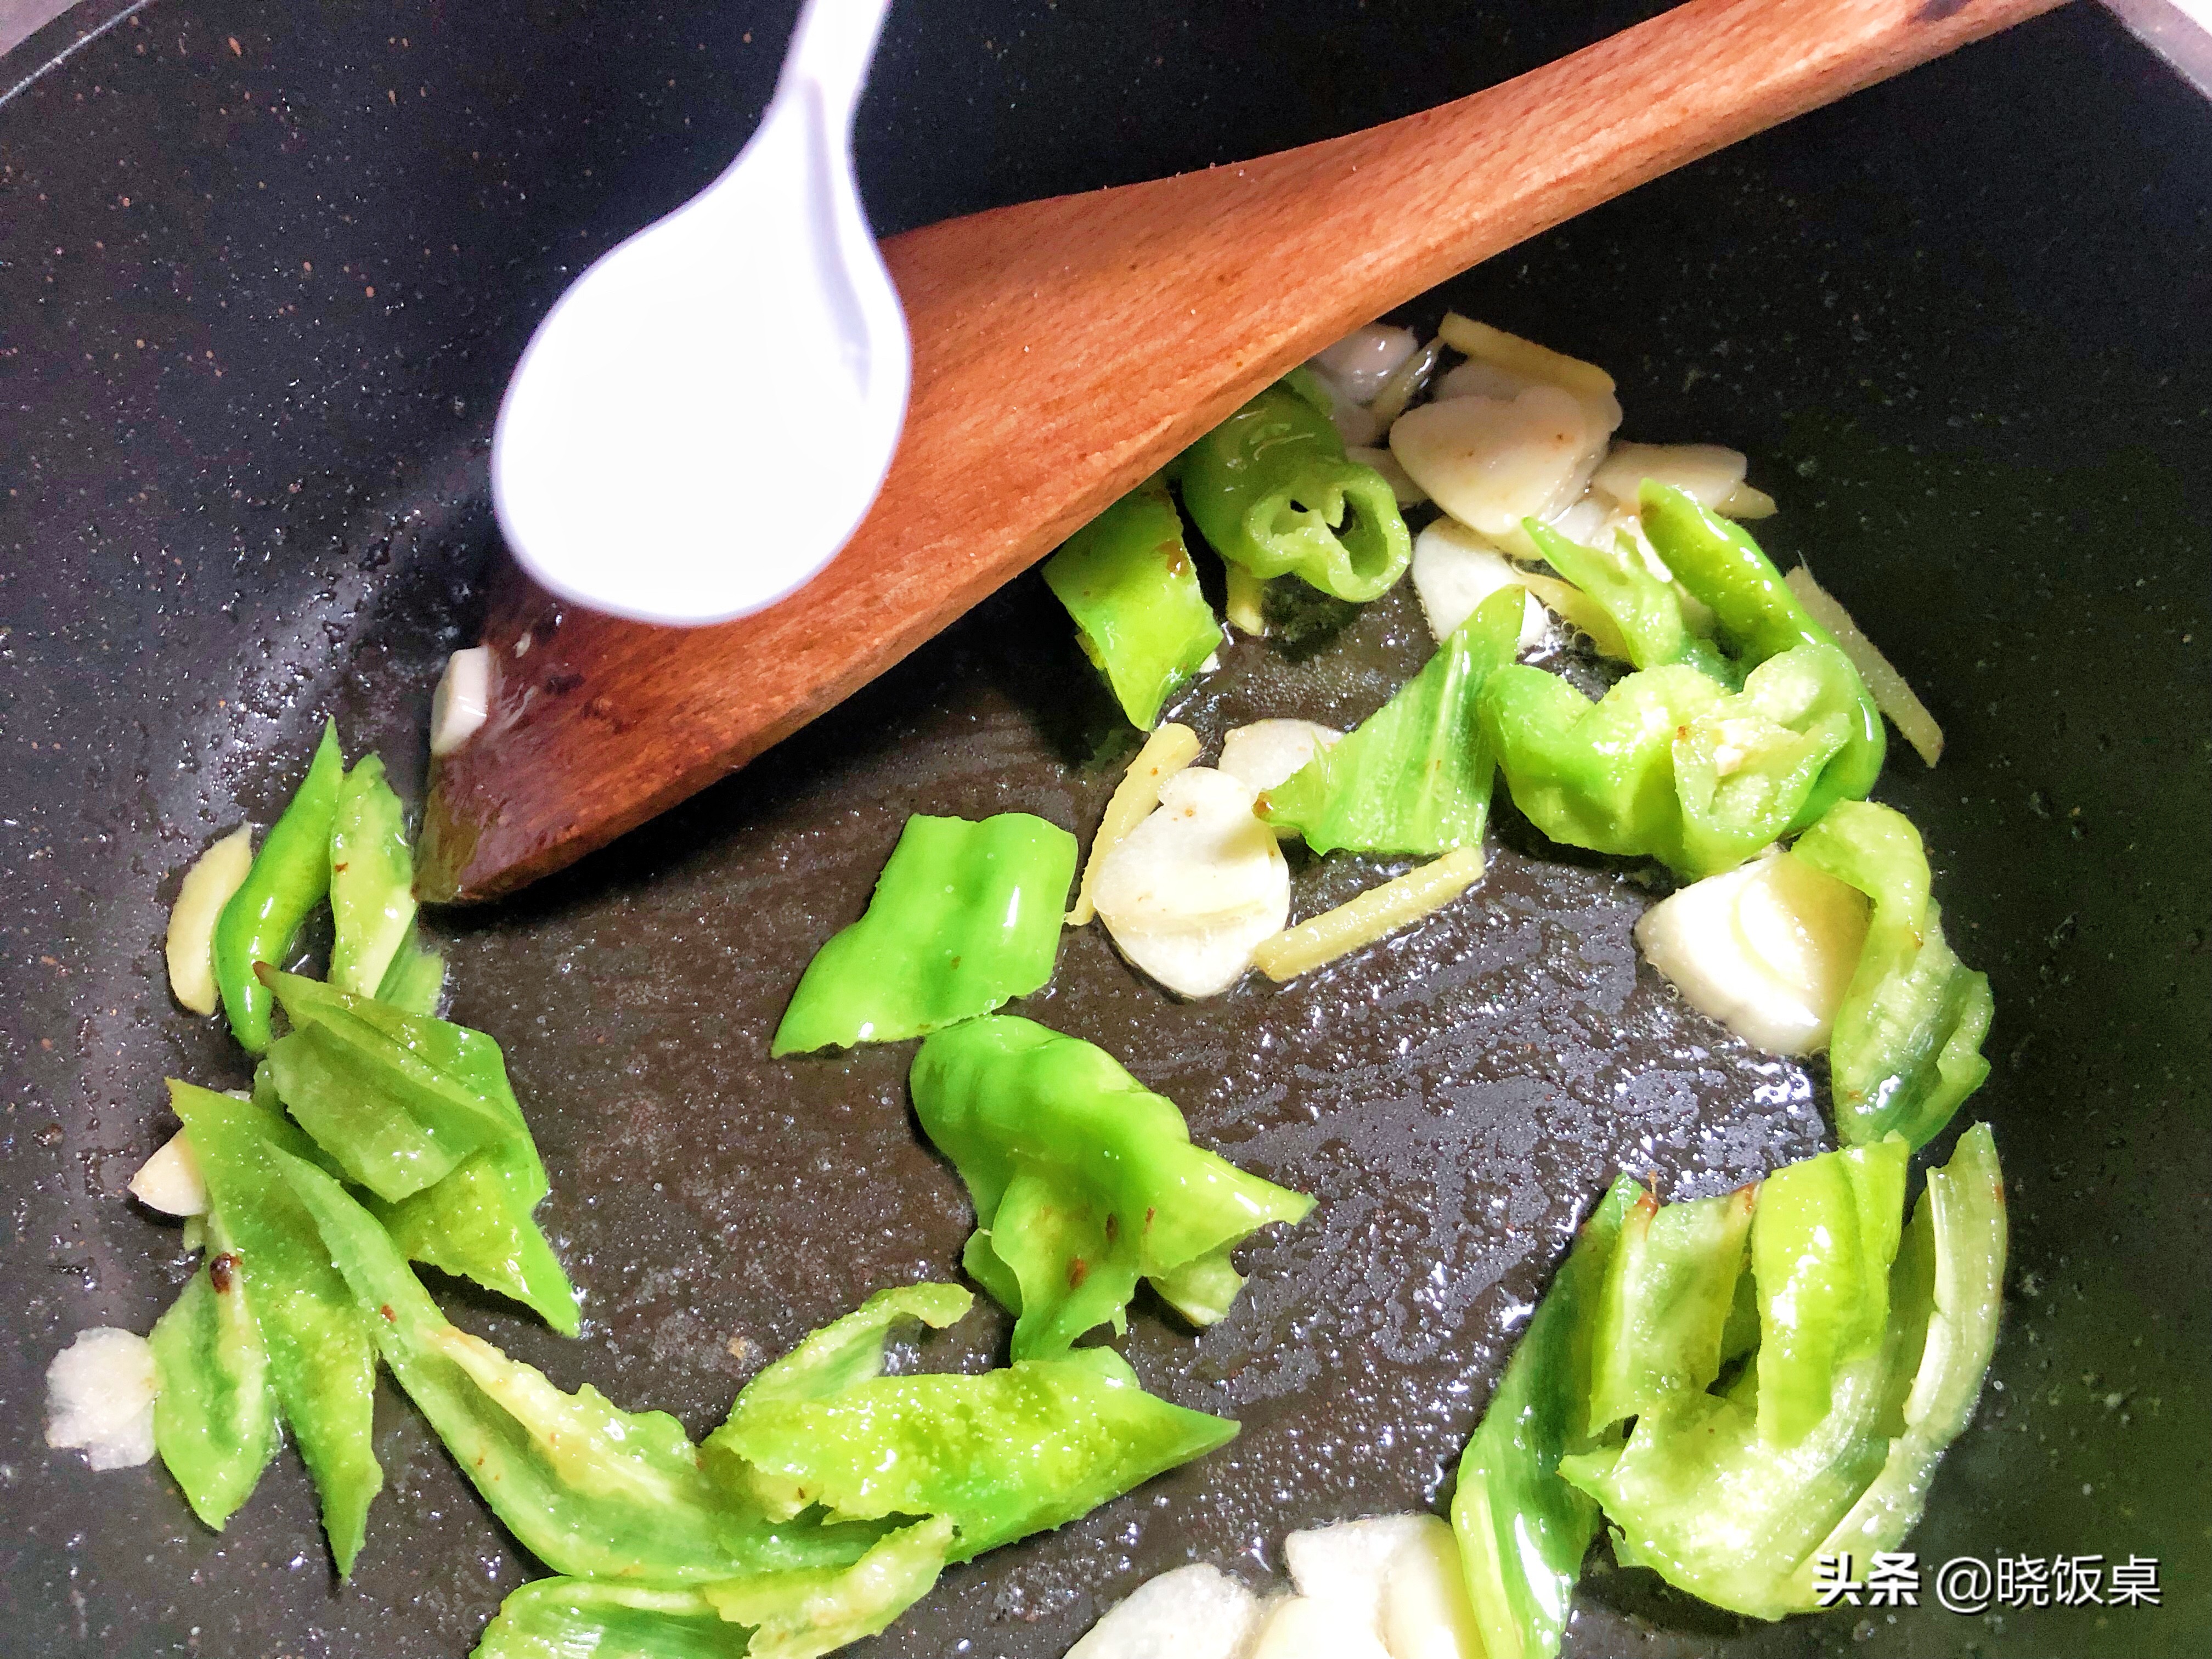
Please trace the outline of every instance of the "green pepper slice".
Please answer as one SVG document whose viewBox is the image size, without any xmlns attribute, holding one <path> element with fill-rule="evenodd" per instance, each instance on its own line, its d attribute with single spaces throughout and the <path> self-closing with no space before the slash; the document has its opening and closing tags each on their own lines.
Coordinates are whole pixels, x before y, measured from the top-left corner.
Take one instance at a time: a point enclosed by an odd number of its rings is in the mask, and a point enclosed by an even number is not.
<svg viewBox="0 0 2212 1659">
<path fill-rule="evenodd" d="M 1726 1609 L 1770 1620 L 1801 1608 L 1792 1577 L 1807 1552 L 1829 1534 L 1882 1466 L 1889 1442 L 1881 1430 L 1887 1372 L 1878 1346 L 1836 1370 L 1830 1409 L 1810 1431 L 1790 1444 L 1760 1436 L 1755 1404 L 1742 1396 L 1758 1376 L 1749 1366 L 1729 1395 L 1692 1395 L 1675 1407 L 1639 1418 L 1626 1444 L 1567 1456 L 1558 1466 L 1563 1480 L 1599 1502 L 1615 1532 L 1613 1552 L 1620 1565 L 1648 1566 L 1679 1588 Z"/>
<path fill-rule="evenodd" d="M 526 1548 L 561 1574 L 675 1587 L 778 1571 L 849 1565 L 860 1558 L 883 1529 L 871 1526 L 776 1525 L 705 1472 L 696 1450 L 672 1416 L 623 1412 L 587 1385 L 571 1395 L 558 1391 L 541 1373 L 446 1322 L 376 1218 L 319 1168 L 272 1151 L 284 1177 L 314 1219 L 331 1259 L 364 1312 L 385 1362 L 493 1510 Z"/>
<path fill-rule="evenodd" d="M 792 1571 L 710 1584 L 701 1589 L 647 1589 L 599 1580 L 556 1578 L 536 1581 L 510 1594 L 474 1651 L 473 1659 L 811 1659 L 881 1631 L 932 1587 L 941 1571 L 952 1534 L 951 1523 L 939 1517 L 888 1534 L 850 1567 Z"/>
<path fill-rule="evenodd" d="M 1698 670 L 1680 664 L 1632 672 L 1594 703 L 1563 678 L 1538 669 L 1509 664 L 1489 676 L 1481 693 L 1481 719 L 1516 807 L 1552 840 L 1604 853 L 1656 857 L 1684 878 L 1697 878 L 1734 867 L 1786 834 L 1850 731 L 1857 676 L 1838 647 L 1805 643 L 1753 667 L 1740 692 L 1732 693 Z"/>
<path fill-rule="evenodd" d="M 1704 1390 L 1718 1377 L 1726 1346 L 1726 1333 L 1742 1276 L 1758 1188 L 1753 1185 L 1722 1196 L 1662 1206 L 1650 1191 L 1641 1192 L 1626 1215 L 1607 1267 L 1599 1303 L 1592 1363 L 1589 1426 L 1592 1437 L 1625 1419 L 1638 1417 Z"/>
<path fill-rule="evenodd" d="M 1278 384 L 1260 393 L 1184 453 L 1175 469 L 1183 505 L 1206 539 L 1220 556 L 1263 579 L 1289 574 L 1340 599 L 1362 603 L 1378 597 L 1397 581 L 1411 561 L 1412 540 L 1389 483 L 1377 471 L 1346 459 L 1342 441 L 1330 419 L 1288 386 Z"/>
<path fill-rule="evenodd" d="M 575 1292 L 532 1213 L 550 1191 L 542 1162 L 507 1079 L 501 1049 L 489 1036 L 448 1022 L 419 1016 L 296 975 L 276 975 L 271 981 L 296 1030 L 273 1046 L 267 1068 L 278 1093 L 345 1173 L 370 1188 L 368 1204 L 408 1257 L 467 1278 L 530 1306 L 562 1334 L 574 1335 L 580 1323 Z"/>
<path fill-rule="evenodd" d="M 207 1256 L 149 1334 L 158 1380 L 154 1416 L 156 1449 L 198 1518 L 218 1532 L 251 1494 L 277 1445 L 276 1413 L 268 1347 L 253 1313 L 239 1250 L 219 1212 L 204 1218 Z"/>
<path fill-rule="evenodd" d="M 1590 1444 L 1583 1432 L 1603 1285 L 1624 1218 L 1643 1191 L 1632 1177 L 1620 1176 L 1586 1221 L 1516 1346 L 1461 1461 L 1450 1516 L 1486 1659 L 1546 1659 L 1558 1653 L 1569 1616 L 1572 1591 L 1600 1522 L 1597 1504 L 1555 1475 L 1563 1458 Z"/>
<path fill-rule="evenodd" d="M 1127 718 L 1139 730 L 1152 730 L 1166 704 L 1187 685 L 1223 642 L 1223 631 L 1203 593 L 1184 542 L 1180 516 L 1164 482 L 1155 477 L 1115 502 L 1065 543 L 1042 566 L 1043 580 L 1073 617 L 1081 647 L 1104 675 Z"/>
<path fill-rule="evenodd" d="M 562 1577 L 532 1581 L 509 1594 L 471 1651 L 471 1659 L 747 1659 L 749 1646 L 745 1628 L 725 1621 L 699 1590 L 647 1588 L 609 1580 Z"/>
<path fill-rule="evenodd" d="M 1686 664 L 1726 686 L 1741 685 L 1741 673 L 1686 622 L 1680 587 L 1653 574 L 1634 552 L 1626 548 L 1612 551 L 1578 544 L 1537 520 L 1525 519 L 1522 526 L 1539 551 L 1561 576 L 1589 596 L 1615 623 L 1626 645 L 1629 660 L 1637 670 Z"/>
<path fill-rule="evenodd" d="M 298 987 L 316 982 L 271 974 L 289 1012 L 299 1007 L 294 1030 L 270 1047 L 268 1064 L 276 1092 L 292 1115 L 353 1181 L 390 1203 L 403 1200 L 444 1178 L 467 1156 L 511 1132 L 495 1107 L 442 1069 L 378 1030 L 351 1006 L 310 1000 Z"/>
<path fill-rule="evenodd" d="M 879 1632 L 934 1586 L 954 1546 L 956 1528 L 949 1517 L 933 1516 L 884 1534 L 852 1566 L 805 1569 L 707 1585 L 701 1593 L 726 1621 L 752 1628 L 747 1659 L 811 1659 Z"/>
<path fill-rule="evenodd" d="M 393 957 L 374 994 L 375 1000 L 408 1013 L 427 1018 L 436 1016 L 444 986 L 445 963 L 442 953 L 426 946 L 417 936 L 410 936 Z"/>
<path fill-rule="evenodd" d="M 1900 1136 L 1818 1156 L 1776 1170 L 1763 1184 L 1751 1232 L 1751 1255 L 1759 1308 L 1757 1426 L 1762 1438 L 1787 1446 L 1809 1432 L 1830 1412 L 1839 1370 L 1879 1346 L 1888 1322 L 1888 1283 L 1903 1223 L 1904 1187 L 1910 1150 Z"/>
<path fill-rule="evenodd" d="M 1836 647 L 1835 639 L 1808 614 L 1757 543 L 1737 525 L 1709 511 L 1680 489 L 1646 478 L 1639 491 L 1642 523 L 1654 547 L 1682 588 L 1711 609 L 1719 633 L 1747 669 L 1803 644 Z M 1810 826 L 1838 800 L 1863 799 L 1874 786 L 1886 757 L 1887 732 L 1872 696 L 1846 659 L 1850 686 L 1848 735 L 1803 801 L 1790 827 L 1793 832 Z"/>
<path fill-rule="evenodd" d="M 829 939 L 808 965 L 771 1042 L 775 1056 L 921 1036 L 987 1013 L 1046 984 L 1055 964 L 1066 897 L 1075 871 L 1077 844 L 1069 832 L 1032 815 L 1011 811 L 976 823 L 954 817 L 909 817 L 863 917 Z"/>
<path fill-rule="evenodd" d="M 1866 1143 L 1898 1132 L 1917 1150 L 1940 1133 L 1990 1069 L 1980 1050 L 1994 1012 L 1987 976 L 1964 967 L 1943 935 L 1940 908 L 1929 896 L 1929 867 L 1919 833 L 1900 812 L 1870 802 L 1840 802 L 1794 845 L 1790 854 L 1865 893 L 1872 902 L 1867 939 L 1834 1024 L 1829 1052 L 1838 1131 L 1847 1142 Z"/>
<path fill-rule="evenodd" d="M 337 988 L 365 996 L 375 995 L 411 931 L 416 908 L 412 889 L 413 866 L 402 803 L 389 786 L 380 758 L 372 753 L 354 765 L 341 785 L 329 842 L 329 894 L 334 927 L 328 978 Z"/>
<path fill-rule="evenodd" d="M 1382 709 L 1261 799 L 1259 811 L 1267 822 L 1298 834 L 1316 854 L 1340 849 L 1433 856 L 1459 847 L 1480 846 L 1486 825 L 1494 767 L 1491 745 L 1479 718 L 1479 696 L 1489 676 L 1514 660 L 1522 619 L 1522 590 L 1512 586 L 1490 597 L 1453 632 L 1427 664 Z"/>
<path fill-rule="evenodd" d="M 271 1154 L 272 1146 L 300 1158 L 313 1158 L 312 1143 L 280 1115 L 259 1105 L 171 1080 L 169 1096 L 208 1188 L 211 1210 L 228 1237 L 268 1358 L 268 1375 L 277 1407 L 297 1442 L 319 1496 L 323 1523 L 341 1577 L 347 1577 L 363 1541 L 367 1510 L 383 1482 L 372 1442 L 375 1356 L 370 1333 L 343 1278 L 332 1267 L 313 1218 L 292 1194 Z"/>
<path fill-rule="evenodd" d="M 213 945 L 216 980 L 235 1037 L 249 1053 L 259 1054 L 270 1045 L 272 1000 L 255 971 L 257 963 L 283 968 L 304 919 L 327 895 L 330 875 L 329 846 L 345 772 L 334 723 L 328 722 L 302 784 L 264 839 L 245 881 L 227 903 L 216 926 Z"/>
<path fill-rule="evenodd" d="M 1899 1359 L 1893 1391 L 1900 1421 L 1881 1469 L 1834 1529 L 1804 1560 L 1797 1574 L 1802 1606 L 1815 1601 L 1811 1576 L 1819 1557 L 1849 1554 L 1860 1564 L 1901 1546 L 1921 1516 L 1940 1457 L 1971 1422 L 1997 1340 L 2008 1231 L 2001 1169 L 1989 1126 L 1977 1123 L 1960 1135 L 1947 1165 L 1929 1171 L 1926 1188 L 1900 1248 L 1891 1297 Z"/>
<path fill-rule="evenodd" d="M 978 1225 L 963 1260 L 972 1275 L 1018 1317 L 1012 1346 L 1016 1359 L 1043 1358 L 1066 1352 L 1079 1335 L 1103 1322 L 1125 1329 L 1127 1304 L 1143 1278 L 1198 1323 L 1219 1316 L 1241 1283 L 1229 1261 L 1231 1249 L 1265 1224 L 1302 1220 L 1314 1201 L 1240 1170 L 1217 1155 L 1192 1146 L 1182 1115 L 1170 1099 L 1146 1090 L 1103 1049 L 1024 1019 L 999 1015 L 933 1035 L 921 1048 L 909 1076 L 917 1116 L 932 1142 L 954 1163 L 975 1206 Z"/>
<path fill-rule="evenodd" d="M 874 1376 L 816 1397 L 739 1397 L 726 1422 L 707 1440 L 708 1453 L 745 1467 L 751 1493 L 772 1516 L 820 1504 L 839 1517 L 947 1516 L 958 1530 L 946 1559 L 957 1562 L 1036 1531 L 1060 1526 L 1158 1474 L 1227 1443 L 1238 1425 L 1176 1406 L 1145 1393 L 1125 1361 L 1108 1348 L 1086 1348 L 1054 1359 L 1025 1360 L 981 1375 Z"/>
</svg>

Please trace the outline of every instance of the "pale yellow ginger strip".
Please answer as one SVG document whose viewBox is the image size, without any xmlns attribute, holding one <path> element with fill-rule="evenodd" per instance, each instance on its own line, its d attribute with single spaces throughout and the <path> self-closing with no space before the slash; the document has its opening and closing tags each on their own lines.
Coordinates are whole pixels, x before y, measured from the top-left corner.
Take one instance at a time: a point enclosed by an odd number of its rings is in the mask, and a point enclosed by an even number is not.
<svg viewBox="0 0 2212 1659">
<path fill-rule="evenodd" d="M 1937 763 L 1946 742 L 1938 722 L 1903 677 L 1867 636 L 1844 607 L 1815 581 L 1808 568 L 1801 564 L 1786 574 L 1784 582 L 1813 619 L 1828 629 L 1860 674 L 1878 708 L 1895 724 L 1899 732 L 1930 769 Z"/>
<path fill-rule="evenodd" d="M 179 1004 L 194 1012 L 207 1016 L 216 1010 L 218 997 L 213 969 L 212 936 L 222 909 L 247 877 L 253 858 L 250 828 L 243 825 L 205 850 L 186 874 L 173 908 L 166 939 L 165 954 L 172 992 Z"/>
<path fill-rule="evenodd" d="M 1237 631 L 1250 637 L 1261 637 L 1267 632 L 1264 615 L 1264 580 L 1251 571 L 1233 562 L 1225 565 L 1226 582 L 1224 612 L 1227 623 Z"/>
<path fill-rule="evenodd" d="M 1096 914 L 1091 896 L 1095 877 L 1106 854 L 1158 806 L 1164 781 L 1189 766 L 1200 751 L 1200 739 L 1190 727 L 1170 722 L 1155 729 L 1133 761 L 1109 799 L 1086 860 L 1075 905 L 1064 918 L 1066 927 L 1085 926 Z"/>
<path fill-rule="evenodd" d="M 1448 313 L 1438 328 L 1440 340 L 1472 359 L 1486 362 L 1531 380 L 1557 386 L 1580 395 L 1611 395 L 1615 388 L 1612 377 L 1595 365 L 1559 354 L 1539 344 L 1454 313 Z"/>
<path fill-rule="evenodd" d="M 1289 981 L 1372 943 L 1449 904 L 1481 878 L 1486 866 L 1480 848 L 1462 848 L 1358 896 L 1349 902 L 1261 941 L 1253 951 L 1253 964 L 1277 983 Z"/>
</svg>

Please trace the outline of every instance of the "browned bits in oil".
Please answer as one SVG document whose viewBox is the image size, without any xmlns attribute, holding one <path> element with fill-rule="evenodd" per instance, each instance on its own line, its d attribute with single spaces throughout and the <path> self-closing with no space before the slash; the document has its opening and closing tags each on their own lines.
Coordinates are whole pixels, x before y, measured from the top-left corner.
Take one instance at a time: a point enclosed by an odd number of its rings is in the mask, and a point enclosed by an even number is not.
<svg viewBox="0 0 2212 1659">
<path fill-rule="evenodd" d="M 1117 1214 L 1109 1212 L 1105 1219 L 1103 1231 L 1107 1241 L 1110 1246 L 1118 1240 L 1120 1225 Z"/>
<path fill-rule="evenodd" d="M 215 1291 L 219 1294 L 227 1292 L 233 1287 L 239 1264 L 239 1259 L 235 1253 L 226 1251 L 213 1256 L 209 1264 L 210 1279 Z"/>
<path fill-rule="evenodd" d="M 1071 1259 L 1067 1271 L 1067 1278 L 1070 1290 L 1079 1289 L 1087 1279 L 1089 1269 L 1086 1261 L 1079 1257 Z"/>
<path fill-rule="evenodd" d="M 381 1316 L 386 1322 L 396 1323 L 396 1316 L 390 1304 L 386 1304 L 381 1305 L 379 1310 Z"/>
</svg>

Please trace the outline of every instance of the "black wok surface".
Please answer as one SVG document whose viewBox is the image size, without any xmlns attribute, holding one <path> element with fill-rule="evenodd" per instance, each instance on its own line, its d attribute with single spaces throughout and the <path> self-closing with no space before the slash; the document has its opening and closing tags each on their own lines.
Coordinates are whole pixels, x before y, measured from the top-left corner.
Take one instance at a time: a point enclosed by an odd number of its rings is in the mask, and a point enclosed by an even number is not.
<svg viewBox="0 0 2212 1659">
<path fill-rule="evenodd" d="M 460 1656 L 503 1593 L 534 1572 L 396 1394 L 379 1403 L 386 1480 L 355 1581 L 333 1584 L 303 1472 L 287 1453 L 223 1536 L 198 1527 L 158 1466 L 96 1476 L 40 1439 L 44 1366 L 85 1325 L 149 1326 L 187 1273 L 175 1235 L 121 1194 L 168 1128 L 159 1079 L 243 1080 L 228 1038 L 170 1003 L 157 945 L 182 869 L 215 833 L 278 809 L 323 714 L 418 782 L 428 692 L 445 652 L 468 641 L 496 553 L 482 460 L 500 388 L 533 321 L 583 262 L 711 177 L 759 113 L 789 24 L 787 8 L 396 1 L 374 7 L 155 0 L 0 107 L 0 1066 L 1 1653 Z M 1956 1555 L 2160 1557 L 2164 1606 L 1953 1614 L 1931 1605 L 1747 1627 L 1595 1559 L 1569 1646 L 1575 1654 L 2182 1656 L 2212 1651 L 2207 1097 L 2207 544 L 2212 544 L 2212 112 L 2100 12 L 2072 9 L 1685 171 L 1475 270 L 1408 314 L 1431 323 L 1447 302 L 1610 367 L 1636 438 L 1733 443 L 1783 504 L 1769 545 L 1807 556 L 1936 707 L 1953 746 L 1933 774 L 1899 747 L 1881 792 L 1926 831 L 1954 942 L 1996 981 L 1995 1075 L 1970 1109 L 1996 1124 L 2015 1225 L 2006 1328 L 1980 1414 L 1945 1467 L 1917 1546 L 1929 1564 Z M 1143 1577 L 1196 1556 L 1259 1577 L 1297 1525 L 1444 1500 L 1455 1455 L 1576 1217 L 1619 1162 L 1713 1191 L 1822 1144 L 1821 1079 L 1750 1052 L 1674 1002 L 1628 939 L 1647 890 L 1601 862 L 1543 860 L 1507 811 L 1488 886 L 1449 917 L 1310 983 L 1178 1008 L 1126 971 L 1094 930 L 1068 938 L 1057 981 L 1024 1011 L 1105 1044 L 1185 1107 L 1200 1140 L 1322 1200 L 1309 1224 L 1253 1248 L 1245 1300 L 1201 1339 L 1140 1306 L 1125 1347 L 1152 1388 L 1245 1422 L 1236 1445 L 1066 1528 L 965 1566 L 866 1654 L 1049 1659 Z M 916 1142 L 903 1101 L 907 1047 L 770 1063 L 764 1038 L 809 951 L 859 908 L 906 812 L 1032 809 L 1087 833 L 1128 750 L 1033 578 L 828 719 L 695 803 L 495 911 L 445 914 L 457 1017 L 502 1039 L 556 1187 L 542 1216 L 587 1298 L 585 1337 L 570 1344 L 461 1291 L 455 1316 L 553 1375 L 709 1427 L 759 1363 L 884 1282 L 952 1274 L 969 1219 L 952 1176 Z M 1398 115 L 1514 74 L 1644 14 L 1634 6 L 906 4 L 894 15 L 860 125 L 863 179 L 881 228 L 1239 157 Z M 1404 591 L 1310 655 L 1243 644 L 1185 714 L 1207 736 L 1260 713 L 1359 719 L 1429 648 Z M 981 1313 L 922 1358 L 988 1364 L 1004 1329 Z M 1302 903 L 1373 880 L 1358 866 L 1301 872 Z M 65 18 L 11 57 L 3 86 L 75 33 Z"/>
</svg>

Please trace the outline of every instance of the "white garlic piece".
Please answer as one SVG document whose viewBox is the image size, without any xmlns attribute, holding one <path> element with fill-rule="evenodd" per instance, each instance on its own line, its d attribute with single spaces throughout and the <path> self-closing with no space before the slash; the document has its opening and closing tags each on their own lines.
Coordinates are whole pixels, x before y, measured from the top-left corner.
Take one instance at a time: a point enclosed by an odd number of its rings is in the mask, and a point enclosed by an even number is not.
<svg viewBox="0 0 2212 1659">
<path fill-rule="evenodd" d="M 1289 906 L 1289 872 L 1273 831 L 1253 811 L 1257 791 L 1219 769 L 1192 768 L 1176 774 L 1162 786 L 1159 806 L 1109 851 L 1096 870 L 1091 902 L 1118 948 L 1133 963 L 1170 990 L 1193 999 L 1217 994 L 1236 983 L 1249 965 L 1252 947 L 1285 925 Z"/>
<path fill-rule="evenodd" d="M 1856 890 L 1785 853 L 1776 852 L 1739 868 L 1684 887 L 1646 912 L 1634 931 L 1644 955 L 1690 1004 L 1759 1048 L 1786 1055 L 1812 1053 L 1826 1046 L 1838 1007 L 1857 965 L 1868 927 L 1869 902 Z"/>
</svg>

